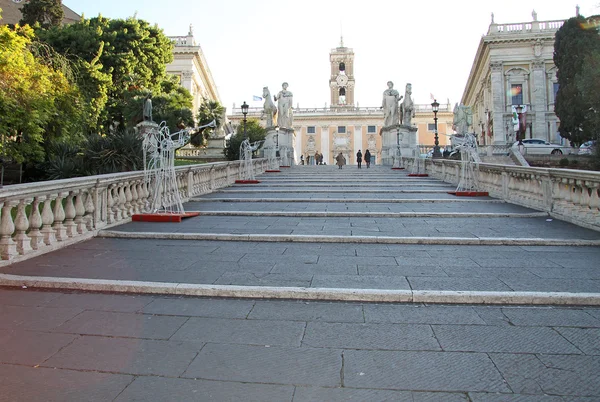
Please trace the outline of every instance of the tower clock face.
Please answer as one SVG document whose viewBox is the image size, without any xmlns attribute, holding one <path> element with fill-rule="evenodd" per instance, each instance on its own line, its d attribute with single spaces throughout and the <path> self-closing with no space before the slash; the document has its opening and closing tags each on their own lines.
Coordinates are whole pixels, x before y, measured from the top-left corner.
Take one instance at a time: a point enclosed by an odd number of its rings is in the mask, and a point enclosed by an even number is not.
<svg viewBox="0 0 600 402">
<path fill-rule="evenodd" d="M 341 74 L 337 76 L 336 81 L 340 86 L 344 86 L 348 83 L 348 79 L 346 75 L 343 75 Z"/>
</svg>

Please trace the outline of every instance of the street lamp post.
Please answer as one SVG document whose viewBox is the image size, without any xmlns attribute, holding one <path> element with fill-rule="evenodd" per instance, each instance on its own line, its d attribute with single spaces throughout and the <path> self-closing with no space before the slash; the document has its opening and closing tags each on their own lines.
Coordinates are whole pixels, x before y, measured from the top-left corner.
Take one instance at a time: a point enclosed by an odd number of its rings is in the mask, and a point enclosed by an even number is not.
<svg viewBox="0 0 600 402">
<path fill-rule="evenodd" d="M 243 117 L 244 131 L 244 140 L 248 139 L 247 138 L 247 133 L 246 128 L 248 109 L 249 111 L 249 105 L 244 101 L 241 107 L 244 118 Z"/>
<path fill-rule="evenodd" d="M 435 126 L 434 137 L 435 139 L 434 144 L 435 144 L 432 157 L 435 158 L 441 158 L 442 156 L 439 146 L 438 127 L 437 120 L 438 122 L 437 114 L 439 110 L 439 103 L 434 98 L 434 102 L 431 104 L 434 115 L 434 120 Z"/>
</svg>

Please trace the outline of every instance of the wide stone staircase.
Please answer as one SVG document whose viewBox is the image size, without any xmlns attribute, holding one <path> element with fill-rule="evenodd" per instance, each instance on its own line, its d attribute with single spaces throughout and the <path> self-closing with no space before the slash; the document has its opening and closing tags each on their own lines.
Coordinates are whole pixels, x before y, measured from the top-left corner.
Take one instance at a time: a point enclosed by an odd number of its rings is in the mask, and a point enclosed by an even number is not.
<svg viewBox="0 0 600 402">
<path fill-rule="evenodd" d="M 380 166 L 358 169 L 354 166 L 296 166 L 278 173 L 266 173 L 258 177 L 261 183 L 253 185 L 234 185 L 191 200 L 185 204 L 186 211 L 200 211 L 201 215 L 178 223 L 131 222 L 101 232 L 99 237 L 35 258 L 1 268 L 2 273 L 20 276 L 22 283 L 33 286 L 125 292 L 237 297 L 290 298 L 330 300 L 441 302 L 445 303 L 600 304 L 600 268 L 596 262 L 600 256 L 600 233 L 550 218 L 547 214 L 487 197 L 458 197 L 448 194 L 455 187 L 428 177 L 409 177 L 407 172 Z"/>
</svg>

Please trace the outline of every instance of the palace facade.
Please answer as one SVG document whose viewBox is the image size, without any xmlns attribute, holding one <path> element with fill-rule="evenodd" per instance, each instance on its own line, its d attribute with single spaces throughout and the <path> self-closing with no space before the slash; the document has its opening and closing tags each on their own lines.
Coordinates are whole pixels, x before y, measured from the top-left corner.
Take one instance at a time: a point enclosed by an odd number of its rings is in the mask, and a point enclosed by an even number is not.
<svg viewBox="0 0 600 402">
<path fill-rule="evenodd" d="M 517 128 L 516 111 L 520 105 L 526 116 L 526 137 L 542 139 L 554 143 L 562 143 L 562 139 L 558 133 L 559 121 L 553 110 L 558 86 L 556 74 L 557 70 L 553 61 L 555 35 L 565 20 L 539 21 L 534 10 L 530 22 L 498 24 L 492 19 L 487 33 L 481 39 L 461 102 L 465 105 L 471 106 L 473 113 L 473 125 L 480 144 L 510 144 L 516 140 L 515 133 Z"/>
<path fill-rule="evenodd" d="M 323 162 L 333 164 L 336 156 L 340 151 L 344 154 L 348 164 L 356 164 L 356 153 L 360 150 L 364 153 L 368 148 L 375 164 L 381 164 L 382 139 L 380 133 L 383 126 L 384 115 L 380 107 L 357 107 L 355 101 L 354 50 L 344 46 L 342 40 L 339 47 L 331 50 L 329 83 L 330 91 L 330 106 L 325 108 L 294 108 L 294 162 L 299 163 L 301 154 L 309 164 L 314 164 L 314 157 L 317 152 L 324 156 Z M 412 125 L 417 127 L 417 144 L 432 147 L 434 143 L 434 116 L 431 105 L 415 105 L 415 116 L 412 120 Z M 437 115 L 440 147 L 450 143 L 449 135 L 453 133 L 452 128 L 453 112 L 450 104 L 442 104 Z M 240 108 L 234 108 L 228 118 L 235 127 L 240 124 L 244 117 Z M 260 118 L 263 108 L 249 108 L 247 118 Z M 405 83 L 397 84 L 398 91 L 403 94 Z"/>
</svg>

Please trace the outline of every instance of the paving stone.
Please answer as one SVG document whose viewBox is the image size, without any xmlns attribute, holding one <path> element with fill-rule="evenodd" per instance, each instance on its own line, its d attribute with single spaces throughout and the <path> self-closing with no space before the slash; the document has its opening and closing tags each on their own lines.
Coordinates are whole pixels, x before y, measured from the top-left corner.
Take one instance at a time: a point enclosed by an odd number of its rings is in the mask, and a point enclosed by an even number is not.
<svg viewBox="0 0 600 402">
<path fill-rule="evenodd" d="M 143 312 L 147 314 L 186 316 L 225 318 L 246 318 L 253 307 L 255 302 L 250 300 L 217 299 L 197 298 L 188 297 L 172 298 L 156 298 L 151 303 L 144 307 Z"/>
<path fill-rule="evenodd" d="M 600 271 L 594 266 L 589 266 L 585 268 L 567 268 L 563 267 L 557 268 L 533 268 L 529 269 L 532 273 L 541 278 L 554 279 L 589 279 L 600 280 Z M 587 261 L 588 265 L 591 262 Z"/>
<path fill-rule="evenodd" d="M 535 280 L 540 278 L 525 268 L 503 268 L 497 267 L 493 268 L 471 267 L 445 267 L 444 272 L 451 277 L 474 278 L 497 278 L 501 280 L 506 279 L 524 279 Z"/>
<path fill-rule="evenodd" d="M 449 277 L 445 278 L 441 277 L 408 277 L 409 284 L 413 290 L 438 290 L 461 291 L 511 291 L 512 289 L 503 282 L 496 278 L 463 278 Z"/>
<path fill-rule="evenodd" d="M 546 268 L 553 267 L 557 267 L 559 266 L 551 261 L 552 260 L 541 258 L 507 258 L 509 257 L 501 258 L 486 258 L 475 256 L 471 258 L 478 264 L 482 267 L 529 267 L 527 268 L 538 267 Z"/>
<path fill-rule="evenodd" d="M 257 301 L 254 307 L 248 316 L 249 319 L 272 320 L 307 321 L 344 322 L 364 322 L 363 310 L 363 306 L 359 304 L 335 303 L 312 302 L 302 301 L 281 301 L 277 302 L 269 301 Z"/>
<path fill-rule="evenodd" d="M 347 350 L 344 354 L 344 380 L 345 386 L 355 388 L 381 388 L 385 389 L 459 392 L 472 391 L 499 392 L 510 392 L 499 372 L 486 354 L 476 353 L 455 353 L 441 352 L 381 351 Z"/>
<path fill-rule="evenodd" d="M 154 299 L 150 296 L 130 295 L 100 294 L 94 293 L 69 293 L 60 295 L 46 304 L 47 307 L 64 307 L 62 308 L 75 307 L 87 310 L 96 310 L 122 312 L 134 312 L 139 311 Z"/>
<path fill-rule="evenodd" d="M 583 310 L 550 307 L 548 308 L 503 308 L 504 315 L 507 316 L 514 325 L 523 326 L 542 326 L 565 327 L 593 327 L 600 328 L 600 320 L 592 316 Z"/>
<path fill-rule="evenodd" d="M 483 306 L 476 306 L 472 307 L 479 317 L 480 317 L 484 320 L 486 324 L 494 326 L 513 326 L 509 319 L 505 316 L 501 307 Z"/>
<path fill-rule="evenodd" d="M 406 290 L 410 290 L 410 287 L 405 277 L 396 277 L 359 275 L 314 275 L 313 279 L 311 283 L 311 287 L 316 288 L 337 288 L 360 289 L 383 289 Z"/>
<path fill-rule="evenodd" d="M 478 324 L 485 325 L 486 323 L 480 318 L 472 307 L 437 306 L 374 304 L 364 304 L 364 313 L 366 322 L 398 323 L 415 324 Z"/>
<path fill-rule="evenodd" d="M 584 353 L 588 355 L 600 355 L 600 329 L 596 328 L 555 328 L 559 333 L 572 343 Z"/>
<path fill-rule="evenodd" d="M 456 393 L 438 392 L 434 393 L 369 389 L 338 388 L 308 387 L 302 387 L 298 386 L 294 394 L 294 402 L 329 401 L 329 402 L 360 401 L 371 401 L 369 402 L 384 401 L 417 402 L 427 401 L 462 402 L 468 401 L 465 393 Z"/>
<path fill-rule="evenodd" d="M 537 355 L 509 354 L 491 354 L 490 356 L 514 392 L 526 394 L 546 394 L 568 396 L 600 396 L 599 382 L 600 384 L 599 367 L 600 359 L 596 356 Z"/>
<path fill-rule="evenodd" d="M 155 339 L 167 339 L 175 333 L 188 318 L 168 316 L 157 316 L 142 314 L 93 311 L 85 311 L 70 321 L 56 328 L 54 332 L 94 335 Z"/>
<path fill-rule="evenodd" d="M 568 279 L 570 278 L 558 279 L 546 279 L 542 278 L 538 279 L 526 279 L 522 278 L 516 279 L 511 279 L 507 278 L 502 280 L 515 291 L 528 291 L 551 292 L 569 292 L 600 293 L 600 280 Z"/>
<path fill-rule="evenodd" d="M 449 277 L 441 267 L 433 266 L 409 266 L 387 265 L 358 265 L 359 275 L 383 276 L 394 277 L 424 276 L 443 277 Z"/>
<path fill-rule="evenodd" d="M 286 272 L 288 273 L 259 274 L 240 272 L 226 272 L 217 280 L 213 283 L 220 285 L 260 286 L 293 287 L 309 287 L 314 274 L 304 272 L 300 273 Z"/>
<path fill-rule="evenodd" d="M 471 401 L 474 402 L 562 402 L 566 401 L 561 397 L 559 396 L 541 395 L 534 395 L 494 393 L 476 393 L 470 392 L 469 395 Z"/>
<path fill-rule="evenodd" d="M 171 340 L 183 341 L 213 342 L 243 344 L 268 345 L 299 346 L 305 327 L 305 322 L 254 320 L 240 320 L 209 318 L 200 318 L 192 317 L 172 336 Z"/>
<path fill-rule="evenodd" d="M 506 327 L 455 325 L 432 325 L 434 332 L 443 350 L 450 351 L 495 352 L 530 353 L 548 353 L 581 354 L 581 352 L 552 329 L 543 327 Z"/>
<path fill-rule="evenodd" d="M 58 326 L 81 313 L 84 310 L 77 308 L 62 308 L 40 307 L 16 306 L 3 306 L 0 309 L 0 328 L 9 329 L 16 326 L 22 329 L 43 331 L 52 329 Z"/>
<path fill-rule="evenodd" d="M 338 350 L 329 350 L 306 348 L 253 346 L 249 345 L 230 345 L 209 343 L 202 350 L 184 374 L 184 377 L 251 383 L 262 383 L 304 385 L 332 387 L 337 387 L 341 385 L 342 352 Z"/>
<path fill-rule="evenodd" d="M 49 292 L 24 289 L 1 289 L 0 294 L 0 306 L 45 306 L 48 302 L 61 296 L 61 294 L 57 292 Z"/>
<path fill-rule="evenodd" d="M 239 402 L 252 401 L 291 401 L 294 390 L 293 386 L 258 384 L 249 384 L 230 382 L 172 378 L 154 377 L 137 377 L 115 401 L 116 402 L 150 401 L 152 400 L 168 402 L 223 401 Z"/>
<path fill-rule="evenodd" d="M 83 372 L 55 369 L 25 367 L 21 366 L 0 364 L 0 378 L 2 378 L 0 399 L 4 401 L 37 401 L 58 402 L 71 401 L 102 402 L 114 400 L 133 380 L 132 376 L 105 373 Z"/>
<path fill-rule="evenodd" d="M 61 349 L 72 342 L 78 336 L 69 334 L 58 334 L 43 332 L 15 330 L 0 330 L 0 363 L 5 363 L 24 364 L 33 366 L 41 363 Z M 0 383 L 0 390 L 2 386 Z"/>
<path fill-rule="evenodd" d="M 320 262 L 317 264 L 297 264 L 293 262 L 278 262 L 271 271 L 272 274 L 300 274 L 313 275 L 317 274 L 340 275 L 358 275 L 357 265 L 355 264 L 336 263 L 324 264 Z"/>
<path fill-rule="evenodd" d="M 43 366 L 92 371 L 100 371 L 125 374 L 142 375 L 151 375 L 177 377 L 183 373 L 200 350 L 203 344 L 198 344 L 136 339 L 112 338 L 93 336 L 86 336 L 77 339 L 67 347 L 61 350 L 45 362 Z"/>
<path fill-rule="evenodd" d="M 359 264 L 364 265 L 368 264 L 373 265 L 397 265 L 394 257 L 378 257 L 338 256 L 320 255 L 318 263 L 319 265 L 330 266 L 351 266 L 355 267 Z"/>
<path fill-rule="evenodd" d="M 379 324 L 357 324 L 309 322 L 302 342 L 303 346 L 315 347 L 338 348 L 394 350 L 440 350 L 440 347 L 429 325 Z"/>
</svg>

